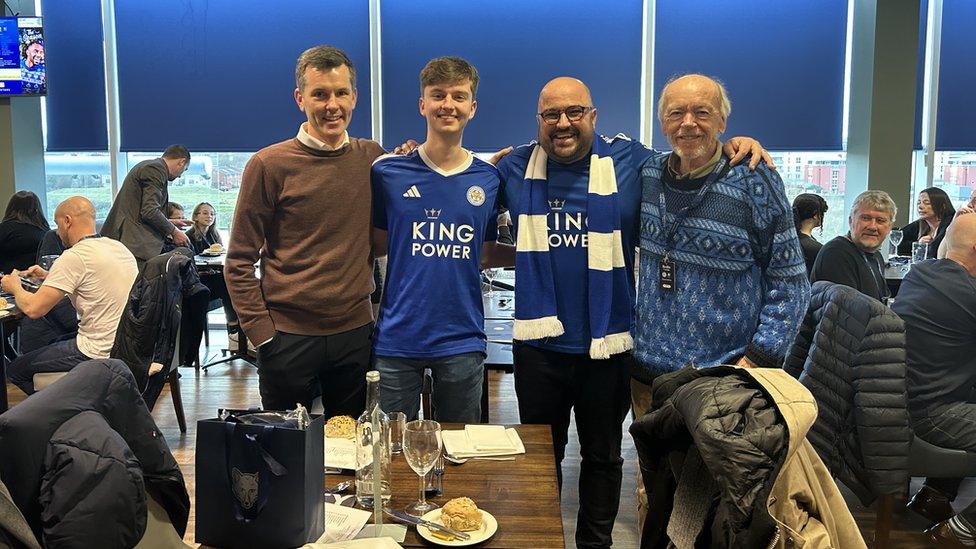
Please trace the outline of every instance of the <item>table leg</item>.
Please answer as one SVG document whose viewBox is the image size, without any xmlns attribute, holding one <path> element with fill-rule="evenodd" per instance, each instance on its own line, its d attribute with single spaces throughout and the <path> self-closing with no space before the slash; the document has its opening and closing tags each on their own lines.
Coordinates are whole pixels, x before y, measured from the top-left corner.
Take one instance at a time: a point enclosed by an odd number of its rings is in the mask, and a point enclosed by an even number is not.
<svg viewBox="0 0 976 549">
<path fill-rule="evenodd" d="M 6 377 L 7 355 L 6 357 L 7 336 L 5 328 L 5 322 L 0 321 L 0 381 L 3 385 L 0 391 L 0 413 L 7 411 L 8 407 L 7 384 Z"/>
</svg>

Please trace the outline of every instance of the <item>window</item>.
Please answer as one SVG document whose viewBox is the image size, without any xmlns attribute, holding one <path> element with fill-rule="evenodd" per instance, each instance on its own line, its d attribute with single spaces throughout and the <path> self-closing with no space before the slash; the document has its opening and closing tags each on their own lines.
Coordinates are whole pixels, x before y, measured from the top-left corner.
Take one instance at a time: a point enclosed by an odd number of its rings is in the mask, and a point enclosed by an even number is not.
<svg viewBox="0 0 976 549">
<path fill-rule="evenodd" d="M 934 170 L 933 185 L 946 191 L 956 208 L 965 205 L 971 197 L 976 186 L 976 151 L 952 151 L 950 152 L 936 152 L 934 156 Z M 917 196 L 917 192 L 913 195 L 913 199 Z"/>
<path fill-rule="evenodd" d="M 103 222 L 111 207 L 113 199 L 110 172 L 110 160 L 108 152 L 95 152 L 55 153 L 49 152 L 44 155 L 46 178 L 46 212 L 49 222 L 54 223 L 53 215 L 57 205 L 71 196 L 80 195 L 89 198 L 95 205 L 98 223 Z"/>
<path fill-rule="evenodd" d="M 770 152 L 778 168 L 779 173 L 785 184 L 787 197 L 791 203 L 800 193 L 814 193 L 823 196 L 829 206 L 822 230 L 822 236 L 817 238 L 822 242 L 846 233 L 848 229 L 847 213 L 845 209 L 844 200 L 846 185 L 846 152 Z"/>
</svg>

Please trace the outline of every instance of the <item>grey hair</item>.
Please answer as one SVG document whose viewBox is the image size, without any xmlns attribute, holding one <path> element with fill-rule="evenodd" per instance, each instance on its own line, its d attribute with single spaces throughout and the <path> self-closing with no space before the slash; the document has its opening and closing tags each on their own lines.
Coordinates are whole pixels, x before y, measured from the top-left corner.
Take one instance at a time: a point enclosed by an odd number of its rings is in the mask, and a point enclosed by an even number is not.
<svg viewBox="0 0 976 549">
<path fill-rule="evenodd" d="M 896 204 L 887 192 L 878 190 L 869 190 L 859 194 L 855 199 L 851 206 L 850 215 L 853 218 L 855 214 L 862 209 L 882 211 L 890 214 L 892 223 L 895 221 L 897 212 Z"/>
<path fill-rule="evenodd" d="M 667 89 L 674 82 L 682 78 L 693 76 L 705 78 L 715 83 L 719 89 L 720 109 L 723 119 L 727 121 L 731 111 L 731 102 L 727 91 L 723 83 L 717 78 L 697 73 L 688 73 L 679 75 L 673 76 L 667 81 L 662 89 L 658 102 L 658 112 L 659 120 L 664 120 L 664 110 L 665 106 L 664 101 Z"/>
<path fill-rule="evenodd" d="M 345 65 L 349 68 L 351 85 L 355 90 L 356 82 L 356 73 L 353 65 L 347 54 L 342 50 L 333 46 L 319 45 L 305 50 L 297 60 L 295 73 L 296 85 L 299 91 L 303 91 L 306 83 L 305 73 L 308 67 L 312 67 L 321 71 L 325 71 Z"/>
</svg>

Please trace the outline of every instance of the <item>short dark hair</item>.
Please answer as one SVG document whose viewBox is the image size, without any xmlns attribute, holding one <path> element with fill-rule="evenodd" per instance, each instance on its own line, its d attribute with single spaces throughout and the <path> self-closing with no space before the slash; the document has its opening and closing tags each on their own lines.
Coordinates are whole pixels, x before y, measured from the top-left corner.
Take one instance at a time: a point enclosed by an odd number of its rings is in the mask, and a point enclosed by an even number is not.
<svg viewBox="0 0 976 549">
<path fill-rule="evenodd" d="M 51 228 L 43 212 L 40 201 L 37 195 L 30 191 L 20 191 L 13 194 L 9 200 L 2 222 L 10 220 L 32 225 L 47 231 Z"/>
<path fill-rule="evenodd" d="M 173 213 L 177 210 L 185 212 L 185 210 L 181 204 L 174 202 L 167 202 L 165 209 L 165 213 L 168 218 L 172 218 Z"/>
<path fill-rule="evenodd" d="M 342 49 L 327 45 L 319 45 L 305 50 L 298 58 L 295 71 L 296 85 L 299 91 L 303 91 L 306 83 L 305 73 L 308 67 L 312 67 L 321 71 L 325 71 L 345 65 L 349 68 L 351 85 L 355 90 L 356 82 L 356 72 L 352 62 L 346 53 Z"/>
<path fill-rule="evenodd" d="M 424 88 L 431 85 L 448 83 L 453 84 L 467 80 L 471 81 L 472 98 L 476 95 L 479 79 L 478 71 L 471 63 L 460 57 L 446 56 L 436 58 L 428 62 L 420 74 L 420 90 L 422 96 Z"/>
<path fill-rule="evenodd" d="M 177 160 L 182 159 L 189 161 L 191 157 L 189 150 L 184 145 L 174 144 L 167 147 L 163 153 L 162 157 L 164 158 Z"/>
<path fill-rule="evenodd" d="M 813 218 L 817 215 L 824 215 L 828 209 L 828 205 L 822 196 L 812 193 L 802 193 L 795 198 L 792 205 L 792 212 L 795 225 L 798 229 L 802 221 Z"/>
</svg>

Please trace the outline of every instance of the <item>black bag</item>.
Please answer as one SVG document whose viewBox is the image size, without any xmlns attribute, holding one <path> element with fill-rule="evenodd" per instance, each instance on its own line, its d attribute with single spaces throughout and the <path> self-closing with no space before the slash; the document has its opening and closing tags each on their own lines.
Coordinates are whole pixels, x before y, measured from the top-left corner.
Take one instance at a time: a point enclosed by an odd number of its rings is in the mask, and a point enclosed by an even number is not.
<svg viewBox="0 0 976 549">
<path fill-rule="evenodd" d="M 324 533 L 324 419 L 320 416 L 313 416 L 307 429 L 301 430 L 290 424 L 251 424 L 213 419 L 198 420 L 196 462 L 196 543 L 231 548 L 274 548 L 297 547 L 318 539 Z"/>
</svg>

